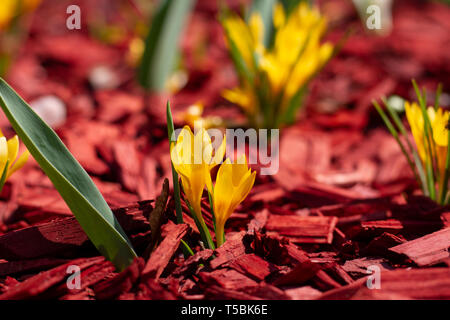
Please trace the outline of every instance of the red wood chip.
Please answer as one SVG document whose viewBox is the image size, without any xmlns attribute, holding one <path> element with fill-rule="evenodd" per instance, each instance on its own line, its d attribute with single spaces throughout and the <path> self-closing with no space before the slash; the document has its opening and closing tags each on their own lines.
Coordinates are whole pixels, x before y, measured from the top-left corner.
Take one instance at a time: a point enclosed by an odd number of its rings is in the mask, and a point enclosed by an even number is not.
<svg viewBox="0 0 450 320">
<path fill-rule="evenodd" d="M 165 233 L 164 239 L 161 243 L 151 255 L 144 268 L 142 274 L 151 278 L 159 279 L 159 278 L 175 252 L 177 250 L 181 240 L 185 235 L 187 233 L 188 227 L 186 224 L 168 224 L 163 227 L 162 231 L 163 235 Z"/>
<path fill-rule="evenodd" d="M 281 235 L 291 238 L 292 241 L 298 243 L 332 243 L 333 236 L 333 232 L 337 222 L 337 217 L 316 217 L 308 216 L 304 217 L 300 216 L 279 216 L 271 214 L 265 226 L 270 235 L 270 231 L 274 231 Z"/>
<path fill-rule="evenodd" d="M 239 257 L 234 260 L 229 265 L 229 267 L 237 271 L 242 273 L 251 278 L 256 280 L 261 281 L 274 272 L 278 270 L 276 266 L 269 262 L 254 254 L 247 254 Z"/>
<path fill-rule="evenodd" d="M 332 290 L 322 295 L 319 299 L 329 300 L 340 299 L 353 299 L 357 300 L 364 299 L 379 299 L 383 300 L 388 299 L 450 299 L 450 268 L 435 268 L 433 269 L 407 270 L 399 270 L 383 272 L 380 273 L 380 281 L 381 287 L 378 289 L 369 289 L 367 286 L 367 279 L 363 278 L 347 286 L 338 289 Z"/>
<path fill-rule="evenodd" d="M 0 300 L 7 300 L 24 299 L 34 297 L 44 293 L 47 290 L 53 286 L 63 281 L 68 277 L 67 268 L 71 265 L 76 265 L 82 270 L 95 264 L 105 260 L 103 257 L 96 257 L 92 258 L 83 258 L 74 260 L 48 271 L 42 272 L 22 282 L 11 288 L 0 296 Z"/>
<path fill-rule="evenodd" d="M 449 249 L 450 245 L 450 228 L 446 228 L 441 230 L 417 239 L 401 244 L 390 249 L 390 251 L 400 254 L 403 254 L 412 260 L 419 266 L 427 266 L 436 264 L 450 257 Z"/>
<path fill-rule="evenodd" d="M 369 35 L 364 29 L 352 3 L 345 0 L 321 1 L 321 10 L 331 21 L 324 40 L 336 44 L 344 37 L 345 41 L 339 52 L 308 86 L 308 94 L 296 121 L 281 128 L 276 155 L 279 161 L 277 174 L 260 175 L 264 163 L 251 164 L 256 173 L 255 186 L 226 223 L 226 242 L 216 250 L 204 249 L 199 245 L 199 233 L 182 194 L 183 224 L 177 225 L 172 195 L 160 223 L 162 235 L 155 238 L 148 219 L 164 179 L 173 177 L 167 136 L 166 103 L 170 100 L 176 129 L 184 127 L 187 107 L 198 102 L 204 105 L 204 117 L 221 118 L 226 127 L 248 128 L 245 112 L 222 98 L 223 89 L 239 85 L 219 19 L 220 7 L 216 1 L 197 1 L 180 41 L 186 84 L 175 93 L 144 92 L 135 76 L 136 62 L 130 55 L 134 46 L 132 22 L 122 18 L 135 14 L 126 8 L 108 15 L 107 24 L 121 26 L 122 32 L 67 32 L 63 29 L 65 6 L 60 0 L 45 0 L 29 18 L 30 36 L 25 36 L 11 52 L 14 58 L 8 66 L 7 81 L 28 103 L 51 95 L 62 101 L 66 112 L 64 122 L 54 129 L 93 180 L 117 218 L 139 256 L 124 272 L 116 272 L 112 263 L 94 255 L 98 254 L 50 180 L 31 156 L 26 166 L 9 177 L 0 195 L 0 299 L 119 299 L 123 300 L 170 299 L 450 299 L 450 228 L 450 206 L 442 206 L 423 195 L 401 150 L 373 106 L 371 100 L 398 95 L 410 101 L 415 100 L 411 79 L 427 90 L 428 104 L 433 105 L 435 87 L 442 82 L 441 107 L 448 108 L 450 52 L 447 48 L 450 41 L 450 8 L 440 1 L 395 1 L 392 32 L 385 36 Z M 79 0 L 83 13 L 83 27 L 88 30 L 100 27 L 95 19 L 108 6 L 116 8 L 120 0 L 98 1 Z M 82 282 L 79 288 L 69 289 L 66 282 L 68 264 L 80 265 Z M 214 236 L 214 223 L 206 191 L 201 201 L 202 215 L 209 230 Z M 369 289 L 366 284 L 371 266 L 381 269 L 381 289 Z M 6 116 L 0 112 L 0 128 L 8 139 L 15 134 Z M 237 12 L 252 0 L 227 0 L 228 7 Z M 186 258 L 181 254 L 180 245 L 182 237 L 191 247 L 195 255 Z M 261 147 L 248 144 L 241 149 L 255 156 Z M 355 29 L 348 38 L 343 35 L 349 27 Z M 211 174 L 215 181 L 216 167 Z"/>
</svg>

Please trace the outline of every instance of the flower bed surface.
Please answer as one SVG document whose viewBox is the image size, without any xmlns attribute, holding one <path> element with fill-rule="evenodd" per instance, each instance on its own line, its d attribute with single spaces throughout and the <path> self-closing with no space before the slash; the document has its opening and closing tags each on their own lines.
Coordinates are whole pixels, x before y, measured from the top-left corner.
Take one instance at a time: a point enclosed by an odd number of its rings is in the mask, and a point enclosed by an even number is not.
<svg viewBox="0 0 450 320">
<path fill-rule="evenodd" d="M 382 125 L 371 105 L 371 99 L 395 93 L 410 98 L 410 78 L 429 86 L 440 82 L 449 89 L 450 53 L 442 48 L 450 44 L 450 10 L 441 4 L 416 1 L 397 1 L 394 13 L 394 28 L 391 36 L 380 38 L 365 34 L 356 15 L 346 1 L 331 1 L 342 10 L 332 12 L 330 39 L 338 39 L 349 25 L 358 29 L 348 40 L 339 55 L 333 59 L 313 85 L 306 112 L 308 119 L 282 131 L 280 145 L 280 170 L 275 176 L 257 177 L 254 189 L 226 225 L 227 241 L 217 250 L 202 250 L 198 245 L 199 233 L 185 206 L 184 225 L 177 225 L 171 197 L 162 217 L 161 241 L 150 255 L 148 247 L 152 240 L 150 219 L 165 177 L 171 176 L 164 108 L 165 97 L 145 97 L 132 79 L 132 70 L 121 62 L 124 47 L 103 45 L 83 31 L 63 35 L 50 28 L 64 17 L 64 1 L 44 1 L 33 22 L 31 35 L 11 69 L 8 80 L 28 102 L 48 94 L 57 95 L 67 106 L 68 120 L 56 130 L 70 150 L 91 175 L 136 249 L 139 258 L 123 273 L 116 273 L 112 264 L 98 254 L 50 182 L 32 160 L 5 185 L 0 203 L 0 299 L 367 299 L 450 299 L 450 211 L 416 194 L 417 187 L 398 146 Z M 176 117 L 189 105 L 202 99 L 209 113 L 239 119 L 239 113 L 220 97 L 221 89 L 235 84 L 220 27 L 214 16 L 217 10 L 209 1 L 199 1 L 182 42 L 190 77 L 187 86 L 171 98 L 176 124 L 183 125 Z M 106 65 L 120 81 L 115 89 L 95 89 L 88 80 L 92 67 Z M 377 266 L 381 271 L 382 289 L 372 291 L 366 286 L 368 266 Z M 81 289 L 67 288 L 67 268 L 72 264 L 81 268 Z M 187 260 L 183 258 L 180 241 L 187 234 L 197 253 Z M 200 64 L 195 58 L 194 43 L 207 40 L 207 51 Z M 205 222 L 212 231 L 213 222 L 203 202 Z M 95 12 L 88 1 L 79 1 L 84 10 Z M 0 124 L 3 129 L 9 125 L 2 114 Z"/>
</svg>

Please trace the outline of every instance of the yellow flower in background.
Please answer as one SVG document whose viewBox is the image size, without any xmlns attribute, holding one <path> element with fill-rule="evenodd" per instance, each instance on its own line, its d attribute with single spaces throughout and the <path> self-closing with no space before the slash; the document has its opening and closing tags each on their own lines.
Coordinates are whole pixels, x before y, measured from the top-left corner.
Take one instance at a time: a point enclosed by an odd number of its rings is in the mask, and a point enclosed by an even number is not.
<svg viewBox="0 0 450 320">
<path fill-rule="evenodd" d="M 448 123 L 450 114 L 448 111 L 444 111 L 440 108 L 435 111 L 435 109 L 431 108 L 434 112 L 430 115 L 429 115 L 433 132 L 433 139 L 435 144 L 436 154 L 440 176 L 443 177 L 445 170 L 445 166 L 447 154 L 448 140 L 448 129 L 446 128 Z"/>
<path fill-rule="evenodd" d="M 306 2 L 302 2 L 286 19 L 283 6 L 279 2 L 276 6 L 274 12 L 274 23 L 276 30 L 273 50 L 264 54 L 261 64 L 262 69 L 268 74 L 272 90 L 277 94 L 286 84 L 286 92 L 285 99 L 289 100 L 306 82 L 310 77 L 326 63 L 331 56 L 333 51 L 333 47 L 329 42 L 321 45 L 320 40 L 326 29 L 326 21 L 325 17 L 321 16 L 317 8 L 311 8 Z"/>
<path fill-rule="evenodd" d="M 2 29 L 7 25 L 8 25 L 14 16 L 16 12 L 16 1 L 14 0 L 2 0 L 2 4 L 0 6 L 0 29 Z"/>
<path fill-rule="evenodd" d="M 257 111 L 256 106 L 257 101 L 252 87 L 248 84 L 244 84 L 243 88 L 238 87 L 231 89 L 226 89 L 222 91 L 222 96 L 229 101 L 238 105 L 242 108 L 244 112 L 250 115 L 254 115 Z"/>
<path fill-rule="evenodd" d="M 440 84 L 437 90 L 435 97 L 435 105 L 427 107 L 425 89 L 418 86 L 415 80 L 411 80 L 419 102 L 404 102 L 406 117 L 414 140 L 415 148 L 411 143 L 407 131 L 401 121 L 396 109 L 398 105 L 398 97 L 392 97 L 388 99 L 382 99 L 388 115 L 376 101 L 372 101 L 375 107 L 389 131 L 393 135 L 411 170 L 424 195 L 441 205 L 446 205 L 450 204 L 450 169 L 447 165 L 447 159 L 450 165 L 449 143 L 450 133 L 449 128 L 450 112 L 440 107 L 439 108 L 440 94 L 442 88 Z"/>
<path fill-rule="evenodd" d="M 250 115 L 255 115 L 263 111 L 263 104 L 281 112 L 285 111 L 295 96 L 322 67 L 326 64 L 333 54 L 334 46 L 330 43 L 320 43 L 326 29 L 326 18 L 320 14 L 318 9 L 305 2 L 302 2 L 287 16 L 282 4 L 278 3 L 274 6 L 273 15 L 274 33 L 273 46 L 265 47 L 263 43 L 264 35 L 264 26 L 260 14 L 253 13 L 247 23 L 238 16 L 233 14 L 223 20 L 223 25 L 227 36 L 228 44 L 233 55 L 233 48 L 237 49 L 243 61 L 244 67 L 235 61 L 236 69 L 241 73 L 248 73 L 250 78 L 240 74 L 241 82 L 239 87 L 224 91 L 223 96 L 231 102 L 239 105 Z M 265 77 L 267 81 L 261 80 Z"/>
<path fill-rule="evenodd" d="M 23 11 L 27 12 L 30 11 L 34 10 L 40 4 L 41 0 L 17 0 L 16 2 L 20 3 L 22 6 Z"/>
<path fill-rule="evenodd" d="M 410 103 L 406 101 L 405 104 L 405 110 L 406 116 L 412 132 L 414 140 L 416 144 L 419 155 L 423 162 L 425 160 L 426 154 L 423 142 L 424 126 L 424 121 L 422 111 L 418 104 L 416 102 Z"/>
<path fill-rule="evenodd" d="M 186 197 L 196 216 L 199 221 L 203 221 L 201 213 L 201 199 L 205 185 L 211 192 L 212 188 L 212 183 L 210 174 L 210 170 L 222 161 L 226 148 L 226 140 L 224 136 L 221 144 L 213 155 L 213 146 L 210 137 L 204 128 L 200 129 L 198 133 L 194 135 L 189 127 L 185 126 L 180 133 L 175 144 L 171 144 L 171 159 L 176 172 L 180 175 L 182 184 Z"/>
<path fill-rule="evenodd" d="M 0 130 L 0 176 L 5 175 L 5 179 L 0 186 L 0 191 L 3 186 L 3 183 L 15 172 L 24 166 L 27 161 L 29 157 L 29 151 L 25 150 L 18 158 L 19 146 L 19 140 L 17 134 L 12 138 L 8 140 L 4 137 L 2 132 Z"/>
<path fill-rule="evenodd" d="M 187 83 L 188 81 L 188 75 L 186 71 L 184 70 L 177 70 L 172 73 L 167 80 L 165 84 L 166 89 L 169 93 L 174 94 L 181 90 Z"/>
<path fill-rule="evenodd" d="M 213 201 L 216 229 L 216 239 L 218 248 L 223 243 L 224 237 L 224 227 L 226 222 L 236 208 L 247 196 L 252 188 L 255 181 L 256 172 L 251 172 L 251 170 L 248 166 L 246 160 L 245 155 L 242 155 L 237 162 L 233 163 L 228 159 L 221 165 L 218 171 L 212 197 Z"/>
<path fill-rule="evenodd" d="M 232 39 L 235 46 L 242 56 L 247 66 L 253 66 L 254 59 L 253 55 L 256 47 L 255 39 L 258 39 L 259 34 L 253 34 L 253 32 L 260 32 L 256 29 L 255 22 L 253 28 L 251 28 L 237 15 L 234 14 L 224 20 L 223 24 L 228 36 Z"/>
<path fill-rule="evenodd" d="M 23 13 L 29 12 L 35 9 L 39 4 L 41 0 L 2 0 L 0 7 L 0 30 L 3 29 L 9 25 L 13 18 Z"/>
<path fill-rule="evenodd" d="M 443 176 L 445 169 L 445 165 L 447 153 L 448 139 L 448 131 L 446 127 L 448 123 L 450 114 L 449 111 L 444 111 L 439 107 L 436 111 L 435 108 L 431 106 L 427 108 L 427 114 L 430 121 L 432 132 L 432 141 L 434 145 L 431 146 L 431 152 L 436 155 L 439 172 Z M 429 155 L 428 146 L 424 144 L 424 127 L 425 125 L 422 110 L 416 102 L 410 103 L 405 101 L 405 107 L 406 115 L 420 158 L 424 164 Z"/>
<path fill-rule="evenodd" d="M 189 106 L 185 112 L 181 114 L 181 120 L 192 128 L 197 127 L 208 129 L 210 128 L 222 126 L 224 124 L 222 118 L 215 116 L 210 116 L 204 117 L 203 114 L 204 106 L 202 102 L 198 102 Z"/>
</svg>

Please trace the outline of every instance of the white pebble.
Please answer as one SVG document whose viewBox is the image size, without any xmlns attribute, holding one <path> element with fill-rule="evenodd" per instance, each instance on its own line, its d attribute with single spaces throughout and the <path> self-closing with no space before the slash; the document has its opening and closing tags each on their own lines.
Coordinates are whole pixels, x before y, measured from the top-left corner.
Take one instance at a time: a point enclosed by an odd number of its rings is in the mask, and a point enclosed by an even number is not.
<svg viewBox="0 0 450 320">
<path fill-rule="evenodd" d="M 90 71 L 89 77 L 89 81 L 95 89 L 112 89 L 116 88 L 119 84 L 119 80 L 116 74 L 109 67 L 105 66 L 97 66 Z"/>
<path fill-rule="evenodd" d="M 52 95 L 46 95 L 48 96 L 43 96 L 31 102 L 30 105 L 33 110 L 50 126 L 54 128 L 59 126 L 65 123 L 67 115 L 66 107 L 64 102 L 56 96 Z"/>
</svg>

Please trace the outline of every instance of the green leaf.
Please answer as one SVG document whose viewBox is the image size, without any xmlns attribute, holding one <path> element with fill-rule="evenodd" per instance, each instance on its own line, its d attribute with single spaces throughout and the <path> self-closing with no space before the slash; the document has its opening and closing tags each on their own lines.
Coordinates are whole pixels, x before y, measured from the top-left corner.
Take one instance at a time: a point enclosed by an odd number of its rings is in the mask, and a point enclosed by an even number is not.
<svg viewBox="0 0 450 320">
<path fill-rule="evenodd" d="M 181 199 L 180 192 L 179 179 L 178 175 L 171 161 L 172 173 L 172 177 L 174 193 L 174 197 L 176 213 L 177 221 L 178 224 L 184 223 L 182 213 L 181 202 L 180 197 Z M 174 134 L 174 126 L 172 114 L 170 104 L 168 100 L 166 107 L 167 126 L 168 130 L 169 148 L 170 153 L 170 147 L 172 143 L 176 142 Z"/>
<path fill-rule="evenodd" d="M 0 78 L 0 105 L 16 133 L 26 146 L 31 154 L 52 182 L 74 215 L 89 238 L 99 251 L 103 255 L 115 265 L 118 270 L 123 270 L 132 262 L 136 255 L 127 237 L 101 194 L 86 172 L 71 154 L 57 135 L 28 105 L 6 82 Z"/>
<path fill-rule="evenodd" d="M 222 19 L 222 24 L 229 46 L 229 53 L 239 77 L 241 82 L 246 81 L 249 83 L 253 83 L 254 79 L 253 71 L 250 71 L 253 69 L 252 66 L 247 66 L 246 62 L 238 48 L 236 44 L 230 35 L 229 31 L 227 29 L 224 24 Z"/>
<path fill-rule="evenodd" d="M 278 118 L 280 118 L 277 122 L 276 126 L 278 127 L 285 123 L 287 124 L 291 124 L 295 122 L 296 117 L 298 109 L 302 107 L 302 102 L 307 92 L 307 86 L 305 85 L 299 89 L 294 96 L 290 100 L 285 112 Z"/>
<path fill-rule="evenodd" d="M 248 21 L 251 16 L 254 12 L 259 13 L 262 19 L 264 27 L 264 43 L 267 48 L 270 44 L 273 31 L 273 18 L 272 20 L 273 12 L 273 7 L 277 1 L 275 0 L 253 0 L 249 13 L 247 16 Z"/>
<path fill-rule="evenodd" d="M 284 6 L 286 12 L 286 16 L 287 16 L 291 13 L 293 9 L 297 7 L 297 5 L 301 2 L 307 2 L 311 5 L 312 0 L 281 0 L 281 1 Z"/>
<path fill-rule="evenodd" d="M 416 168 L 407 151 L 405 147 L 399 137 L 399 134 L 397 130 L 389 118 L 378 103 L 374 100 L 373 99 L 372 103 L 381 117 L 382 119 L 389 131 L 396 141 L 405 157 L 408 163 L 408 164 L 413 172 L 416 179 L 419 183 L 422 183 L 422 188 L 423 186 L 424 190 L 428 190 L 428 188 L 425 189 L 421 178 L 417 175 Z M 394 120 L 395 122 L 395 117 Z"/>
<path fill-rule="evenodd" d="M 425 172 L 421 161 L 417 151 L 414 149 L 412 144 L 408 136 L 406 129 L 403 124 L 400 118 L 394 108 L 384 99 L 382 99 L 383 103 L 385 104 L 386 108 L 391 116 L 400 133 L 404 138 L 406 142 L 410 152 L 412 154 L 415 166 L 416 172 L 412 166 L 417 181 L 421 183 L 421 186 L 423 190 L 425 195 L 429 196 L 428 187 L 426 181 Z M 377 110 L 382 109 L 378 105 Z M 380 114 L 381 116 L 381 111 L 378 111 Z"/>
<path fill-rule="evenodd" d="M 450 169 L 450 132 L 448 129 L 447 131 L 447 149 L 445 166 L 445 170 L 444 175 L 441 179 L 439 199 L 439 203 L 442 205 L 447 205 L 445 197 L 446 198 L 448 187 L 448 183 L 450 175 L 449 171 Z"/>
<path fill-rule="evenodd" d="M 424 121 L 424 127 L 423 144 L 426 151 L 426 157 L 425 161 L 426 175 L 428 183 L 428 188 L 430 192 L 430 197 L 432 200 L 436 200 L 435 179 L 434 175 L 435 171 L 434 169 L 438 167 L 437 162 L 437 157 L 435 153 L 435 145 L 433 137 L 433 133 L 430 119 L 429 118 L 426 105 L 426 101 L 425 90 L 422 94 L 415 80 L 413 78 L 412 83 L 417 95 L 420 107 L 421 108 Z"/>
<path fill-rule="evenodd" d="M 204 245 L 209 249 L 215 250 L 215 246 L 208 228 L 206 225 L 202 216 L 198 217 L 197 216 L 194 210 L 187 200 L 185 200 L 185 202 L 188 207 L 196 225 L 199 232 Z"/>
<path fill-rule="evenodd" d="M 193 0 L 162 0 L 160 3 L 156 13 L 153 17 L 150 30 L 146 40 L 145 48 L 138 76 L 140 84 L 146 89 L 154 91 L 160 91 L 164 90 L 166 82 L 171 72 L 173 71 L 176 55 L 178 51 L 178 42 L 184 25 L 193 5 Z"/>
</svg>

